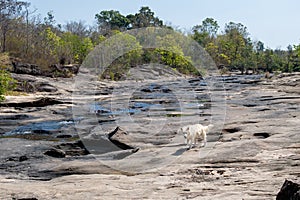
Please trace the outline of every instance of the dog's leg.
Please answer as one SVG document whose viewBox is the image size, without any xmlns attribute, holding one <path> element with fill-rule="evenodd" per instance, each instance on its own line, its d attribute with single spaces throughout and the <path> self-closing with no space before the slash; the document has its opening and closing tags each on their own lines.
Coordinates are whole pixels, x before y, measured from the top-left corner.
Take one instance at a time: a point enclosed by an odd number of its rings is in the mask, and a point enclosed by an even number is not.
<svg viewBox="0 0 300 200">
<path fill-rule="evenodd" d="M 189 150 L 193 148 L 193 138 L 189 138 L 188 147 L 189 145 L 188 150 Z"/>
<path fill-rule="evenodd" d="M 205 147 L 207 143 L 207 141 L 205 137 L 203 147 Z"/>
<path fill-rule="evenodd" d="M 197 140 L 198 140 L 196 136 L 198 135 L 196 134 L 195 133 L 194 141 L 194 145 L 197 146 Z"/>
<path fill-rule="evenodd" d="M 190 138 L 187 137 L 186 140 L 187 150 L 191 149 L 190 148 Z"/>
<path fill-rule="evenodd" d="M 207 143 L 207 136 L 205 131 L 203 131 L 203 147 L 205 147 Z"/>
<path fill-rule="evenodd" d="M 197 137 L 194 135 L 192 135 L 191 142 L 191 148 L 195 147 L 197 143 Z"/>
</svg>

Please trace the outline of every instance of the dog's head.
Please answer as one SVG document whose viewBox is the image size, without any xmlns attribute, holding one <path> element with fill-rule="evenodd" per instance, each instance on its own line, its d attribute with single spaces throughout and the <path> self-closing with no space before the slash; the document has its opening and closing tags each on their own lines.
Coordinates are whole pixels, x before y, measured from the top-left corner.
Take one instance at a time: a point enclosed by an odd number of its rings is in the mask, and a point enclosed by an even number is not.
<svg viewBox="0 0 300 200">
<path fill-rule="evenodd" d="M 186 140 L 187 137 L 187 133 L 184 133 L 183 135 Z"/>
<path fill-rule="evenodd" d="M 187 133 L 189 129 L 189 127 L 183 127 L 179 129 L 178 129 L 177 133 L 182 134 L 183 134 L 184 138 L 188 137 L 187 136 Z"/>
</svg>

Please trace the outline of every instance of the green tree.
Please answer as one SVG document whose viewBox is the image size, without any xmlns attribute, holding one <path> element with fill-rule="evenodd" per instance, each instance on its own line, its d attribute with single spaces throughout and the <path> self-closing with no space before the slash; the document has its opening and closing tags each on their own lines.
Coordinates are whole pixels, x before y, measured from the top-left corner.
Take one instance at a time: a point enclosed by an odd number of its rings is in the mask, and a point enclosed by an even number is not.
<svg viewBox="0 0 300 200">
<path fill-rule="evenodd" d="M 240 23 L 237 23 L 231 22 L 225 25 L 225 40 L 226 42 L 224 43 L 226 51 L 222 53 L 224 53 L 229 57 L 231 66 L 229 67 L 233 68 L 238 69 L 243 73 L 245 72 L 249 64 L 253 64 L 252 60 L 249 59 L 253 57 L 252 56 L 253 46 L 251 40 L 248 36 L 249 34 L 246 27 Z"/>
<path fill-rule="evenodd" d="M 5 98 L 4 94 L 5 95 L 9 90 L 11 90 L 15 88 L 15 80 L 12 78 L 11 77 L 9 73 L 3 70 L 0 70 L 0 102 L 4 100 Z"/>
<path fill-rule="evenodd" d="M 291 60 L 292 64 L 292 68 L 291 71 L 298 72 L 300 71 L 300 45 L 294 45 L 294 50 L 292 52 L 292 56 Z"/>
<path fill-rule="evenodd" d="M 180 34 L 168 34 L 163 37 L 157 36 L 156 42 L 158 47 L 155 51 L 159 59 L 162 63 L 171 67 L 175 69 L 181 73 L 186 74 L 199 75 L 197 69 L 193 66 L 191 62 L 191 58 L 190 58 L 186 56 L 185 55 L 183 51 L 182 46 L 184 46 L 184 43 Z"/>
<path fill-rule="evenodd" d="M 68 62 L 81 64 L 87 55 L 94 47 L 92 40 L 88 37 L 81 37 L 76 34 L 74 34 L 70 32 L 66 32 L 62 34 L 62 35 L 59 42 L 60 42 L 59 47 L 60 45 L 60 52 L 58 52 L 59 57 L 60 55 L 60 60 L 67 60 Z"/>
<path fill-rule="evenodd" d="M 44 25 L 48 27 L 53 27 L 56 22 L 55 19 L 53 12 L 54 11 L 50 11 L 46 13 L 48 14 L 46 15 L 48 16 L 44 17 Z"/>
<path fill-rule="evenodd" d="M 135 37 L 131 35 L 125 33 L 119 32 L 120 33 L 114 34 L 113 38 L 108 40 L 104 40 L 98 48 L 102 48 L 95 51 L 102 51 L 104 54 L 109 52 L 109 55 L 105 55 L 103 60 L 102 63 L 98 63 L 99 65 L 107 67 L 101 76 L 101 78 L 109 78 L 113 80 L 118 80 L 127 74 L 127 72 L 130 68 L 135 66 L 140 63 L 142 57 L 143 51 L 142 47 Z M 106 52 L 106 49 L 110 49 L 110 51 Z M 89 63 L 86 64 L 89 65 Z M 94 55 L 89 55 L 92 56 Z"/>
<path fill-rule="evenodd" d="M 264 52 L 264 61 L 262 66 L 262 70 L 266 72 L 273 72 L 273 71 L 282 69 L 282 68 L 285 64 L 283 58 L 282 60 L 283 52 L 284 51 L 276 49 L 275 51 L 271 49 L 266 49 Z"/>
<path fill-rule="evenodd" d="M 215 62 L 217 66 L 222 67 L 231 65 L 230 64 L 230 59 L 226 53 L 226 50 L 222 49 L 227 47 L 226 46 L 222 44 L 226 41 L 223 41 L 221 36 L 219 36 L 215 41 L 211 42 L 206 45 L 205 49 L 210 55 Z"/>
<path fill-rule="evenodd" d="M 141 7 L 141 8 L 138 13 L 134 14 L 136 15 L 131 14 L 126 16 L 126 18 L 130 21 L 130 25 L 129 28 L 135 28 L 152 27 L 162 27 L 164 22 L 157 17 L 155 17 L 155 13 L 151 11 L 152 10 L 148 7 Z"/>
<path fill-rule="evenodd" d="M 241 35 L 243 38 L 247 38 L 249 35 L 248 30 L 247 32 L 247 27 L 240 23 L 230 22 L 227 24 L 225 24 L 225 34 L 230 35 L 236 35 L 237 33 Z"/>
<path fill-rule="evenodd" d="M 118 30 L 122 31 L 127 30 L 128 27 L 130 23 L 129 19 L 122 15 L 119 11 L 111 10 L 109 11 L 101 11 L 100 13 L 95 15 L 95 17 L 99 26 L 100 32 L 104 35 L 110 34 L 111 32 L 111 30 Z"/>
<path fill-rule="evenodd" d="M 204 47 L 206 47 L 207 44 L 213 42 L 213 41 L 216 36 L 217 32 L 219 28 L 217 21 L 212 18 L 205 18 L 207 19 L 203 20 L 201 25 L 197 25 L 193 27 L 192 32 L 193 30 L 193 39 L 198 42 L 198 43 Z"/>
<path fill-rule="evenodd" d="M 264 43 L 260 41 L 257 41 L 253 43 L 254 48 L 253 55 L 254 56 L 253 61 L 254 61 L 253 64 L 253 70 L 256 74 L 258 72 L 259 68 L 264 65 L 264 52 L 265 48 L 264 47 Z"/>
</svg>

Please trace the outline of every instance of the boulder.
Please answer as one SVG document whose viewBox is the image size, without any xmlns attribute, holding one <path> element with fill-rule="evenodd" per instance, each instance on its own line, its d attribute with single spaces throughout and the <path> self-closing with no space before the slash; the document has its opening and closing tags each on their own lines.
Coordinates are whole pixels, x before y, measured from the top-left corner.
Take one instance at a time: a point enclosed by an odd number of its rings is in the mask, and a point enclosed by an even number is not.
<svg viewBox="0 0 300 200">
<path fill-rule="evenodd" d="M 108 134 L 108 139 L 114 144 L 120 148 L 124 150 L 130 149 L 134 149 L 137 147 L 134 147 L 133 143 L 134 139 L 131 135 L 119 127 L 118 126 L 115 130 Z"/>
<path fill-rule="evenodd" d="M 282 187 L 277 195 L 276 200 L 300 200 L 300 185 L 291 181 L 287 180 L 286 179 Z"/>
<path fill-rule="evenodd" d="M 76 141 L 78 142 L 67 143 L 63 143 L 56 146 L 56 149 L 58 149 L 64 152 L 66 155 L 71 156 L 80 156 L 89 154 L 89 152 L 85 147 L 82 141 Z"/>
<path fill-rule="evenodd" d="M 38 75 L 42 75 L 42 72 L 37 65 L 25 63 L 14 62 L 12 63 L 13 65 L 13 72 L 19 74 L 23 74 Z"/>
<path fill-rule="evenodd" d="M 77 74 L 79 70 L 80 65 L 64 65 L 54 64 L 56 65 L 51 65 L 47 71 L 47 76 L 56 77 L 69 77 L 73 74 Z"/>
<path fill-rule="evenodd" d="M 24 102 L 16 102 L 0 103 L 0 107 L 20 107 L 24 108 L 31 107 L 44 107 L 52 105 L 60 104 L 64 104 L 66 103 L 49 97 L 43 97 L 34 101 Z"/>
<path fill-rule="evenodd" d="M 66 157 L 66 153 L 62 150 L 54 148 L 53 149 L 47 150 L 44 154 L 49 156 L 52 157 L 58 158 L 62 158 Z"/>
<path fill-rule="evenodd" d="M 38 86 L 37 87 L 37 91 L 42 92 L 56 92 L 59 90 L 50 84 L 46 83 L 42 83 Z"/>
<path fill-rule="evenodd" d="M 17 62 L 14 62 L 12 63 L 13 67 L 12 72 L 15 73 L 20 74 L 24 74 L 37 75 L 53 77 L 68 77 L 72 74 L 77 74 L 79 70 L 80 66 L 81 65 L 63 65 L 55 64 L 48 67 L 48 69 L 43 70 L 38 66 L 33 64 Z"/>
</svg>

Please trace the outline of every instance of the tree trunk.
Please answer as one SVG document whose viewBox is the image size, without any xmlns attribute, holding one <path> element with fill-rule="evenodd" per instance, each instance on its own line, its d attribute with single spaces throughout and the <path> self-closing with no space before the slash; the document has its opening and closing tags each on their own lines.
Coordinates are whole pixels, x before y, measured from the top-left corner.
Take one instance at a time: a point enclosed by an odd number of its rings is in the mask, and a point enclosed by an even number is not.
<svg viewBox="0 0 300 200">
<path fill-rule="evenodd" d="M 3 29 L 3 33 L 2 46 L 2 52 L 4 53 L 6 50 L 6 34 L 4 30 Z"/>
</svg>

